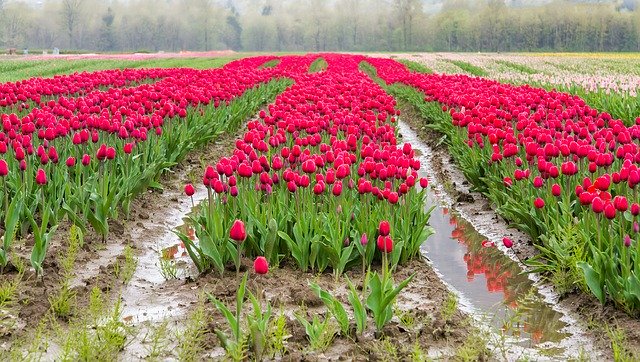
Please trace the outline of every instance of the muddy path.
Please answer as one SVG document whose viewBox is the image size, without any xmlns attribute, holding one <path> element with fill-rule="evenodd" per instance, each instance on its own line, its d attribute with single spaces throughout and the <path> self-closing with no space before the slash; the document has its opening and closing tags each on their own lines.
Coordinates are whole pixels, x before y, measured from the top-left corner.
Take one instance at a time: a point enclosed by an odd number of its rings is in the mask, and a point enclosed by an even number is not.
<svg viewBox="0 0 640 362">
<path fill-rule="evenodd" d="M 411 105 L 401 103 L 405 132 L 425 143 L 429 150 L 429 170 L 431 186 L 443 206 L 453 208 L 459 216 L 469 222 L 473 228 L 522 269 L 527 270 L 526 260 L 538 254 L 530 237 L 517 229 L 510 228 L 508 222 L 496 214 L 495 210 L 486 197 L 476 192 L 471 191 L 470 185 L 449 153 L 445 144 L 441 142 L 441 135 L 425 126 L 428 121 L 423 119 Z M 614 360 L 614 348 L 619 348 L 629 356 L 637 356 L 640 351 L 640 321 L 609 305 L 602 306 L 596 299 L 582 292 L 576 291 L 563 295 L 557 294 L 552 284 L 542 276 L 534 274 L 527 274 L 528 278 L 538 291 L 545 303 L 552 306 L 554 310 L 563 314 L 562 321 L 570 327 L 568 331 L 578 336 L 566 347 L 571 348 L 572 342 L 577 358 L 580 346 L 594 346 L 592 350 L 581 355 L 590 360 Z M 513 248 L 507 249 L 501 242 L 505 236 L 513 240 Z"/>
</svg>

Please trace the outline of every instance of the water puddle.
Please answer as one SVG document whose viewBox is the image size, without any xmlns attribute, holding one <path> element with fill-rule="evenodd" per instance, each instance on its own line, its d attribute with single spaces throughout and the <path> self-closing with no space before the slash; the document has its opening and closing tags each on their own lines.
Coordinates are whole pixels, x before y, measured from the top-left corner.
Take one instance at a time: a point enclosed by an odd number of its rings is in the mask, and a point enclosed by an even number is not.
<svg viewBox="0 0 640 362">
<path fill-rule="evenodd" d="M 149 239 L 154 235 L 158 235 L 153 242 L 149 243 L 138 257 L 138 265 L 132 279 L 123 292 L 123 315 L 127 321 L 136 324 L 147 321 L 156 322 L 161 321 L 169 317 L 174 317 L 184 314 L 188 308 L 196 300 L 185 300 L 185 294 L 180 290 L 185 288 L 184 281 L 177 280 L 171 281 L 178 278 L 182 279 L 196 273 L 184 246 L 172 231 L 178 224 L 185 228 L 185 219 L 194 209 L 192 201 L 182 195 L 175 195 L 179 201 L 175 207 L 165 210 L 159 222 L 148 221 L 133 237 L 137 240 Z M 206 198 L 207 194 L 202 187 L 193 196 L 193 201 L 196 205 Z M 189 236 L 189 230 L 183 229 Z"/>
<path fill-rule="evenodd" d="M 527 358 L 538 360 L 565 360 L 578 355 L 581 351 L 590 356 L 598 356 L 577 321 L 556 304 L 557 296 L 534 275 L 523 272 L 523 267 L 511 252 L 507 253 L 500 236 L 490 232 L 490 225 L 480 232 L 474 226 L 473 219 L 452 208 L 453 203 L 444 190 L 431 176 L 435 174 L 430 162 L 431 149 L 403 122 L 397 124 L 404 142 L 410 142 L 414 148 L 422 153 L 420 157 L 422 167 L 420 176 L 428 177 L 431 185 L 426 207 L 435 206 L 428 223 L 437 231 L 422 247 L 422 252 L 448 287 L 459 296 L 461 308 L 472 315 L 490 335 L 489 344 L 495 355 L 508 360 Z"/>
</svg>

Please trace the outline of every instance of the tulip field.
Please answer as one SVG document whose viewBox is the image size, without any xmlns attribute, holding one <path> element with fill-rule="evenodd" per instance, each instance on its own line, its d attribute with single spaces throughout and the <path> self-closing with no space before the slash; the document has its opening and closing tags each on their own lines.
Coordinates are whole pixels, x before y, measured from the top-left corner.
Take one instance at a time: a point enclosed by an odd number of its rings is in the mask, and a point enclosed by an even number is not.
<svg viewBox="0 0 640 362">
<path fill-rule="evenodd" d="M 637 97 L 638 71 L 617 82 L 605 83 L 603 74 L 571 79 L 551 77 L 553 71 L 578 67 L 558 58 L 520 64 L 518 56 L 477 57 L 452 54 L 395 57 L 337 54 L 277 55 L 265 55 L 223 60 L 120 60 L 81 61 L 93 71 L 24 79 L 0 84 L 1 129 L 0 134 L 0 281 L 0 347 L 11 351 L 12 359 L 76 360 L 113 359 L 330 359 L 345 355 L 355 359 L 425 360 L 429 358 L 488 359 L 490 343 L 458 308 L 457 300 L 423 260 L 423 245 L 437 241 L 438 231 L 428 224 L 432 208 L 426 206 L 431 174 L 426 178 L 416 146 L 404 141 L 398 127 L 408 108 L 420 116 L 411 120 L 438 136 L 473 189 L 489 200 L 497 215 L 527 235 L 527 240 L 501 235 L 499 248 L 516 256 L 525 247 L 536 255 L 521 261 L 563 295 L 577 293 L 634 319 L 640 312 L 640 168 L 640 114 Z M 123 316 L 122 307 L 144 276 L 135 259 L 166 233 L 185 253 L 184 266 L 161 258 L 156 269 L 167 281 L 139 288 L 181 289 L 180 300 L 166 308 L 183 311 L 180 318 L 153 320 L 145 313 Z M 488 240 L 463 261 L 474 270 L 491 276 L 490 293 L 504 292 L 510 308 L 518 306 L 517 297 L 501 290 L 518 272 L 515 263 L 507 275 L 482 264 L 485 247 L 496 246 Z M 123 247 L 90 277 L 75 283 L 79 272 L 116 244 Z M 0 64 L 0 68 L 27 78 L 44 60 Z M 186 204 L 185 228 L 155 220 L 178 206 Z M 533 345 L 542 340 L 544 317 L 534 319 Z M 71 73 L 72 62 L 43 74 Z M 600 72 L 595 60 L 585 72 Z M 159 222 L 160 235 L 149 231 Z M 614 67 L 622 63 L 609 60 L 602 62 Z M 48 341 L 34 347 L 29 340 Z"/>
</svg>

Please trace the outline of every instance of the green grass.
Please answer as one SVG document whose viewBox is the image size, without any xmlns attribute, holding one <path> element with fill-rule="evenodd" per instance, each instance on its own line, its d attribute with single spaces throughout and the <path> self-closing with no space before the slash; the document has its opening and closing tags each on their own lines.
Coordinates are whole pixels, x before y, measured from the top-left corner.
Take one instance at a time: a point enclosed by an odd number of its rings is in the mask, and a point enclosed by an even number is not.
<svg viewBox="0 0 640 362">
<path fill-rule="evenodd" d="M 319 57 L 311 64 L 309 69 L 309 73 L 314 73 L 323 71 L 327 69 L 328 65 L 328 64 L 324 58 L 320 57 Z"/>
<path fill-rule="evenodd" d="M 504 60 L 496 60 L 495 63 L 503 65 L 507 67 L 526 74 L 535 74 L 540 73 L 540 72 L 532 68 L 525 65 L 512 62 Z"/>
<path fill-rule="evenodd" d="M 488 74 L 485 70 L 470 63 L 462 61 L 454 60 L 447 60 L 451 63 L 457 66 L 463 70 L 464 71 L 472 75 L 477 76 L 484 77 L 488 76 Z"/>
<path fill-rule="evenodd" d="M 420 63 L 411 60 L 405 59 L 396 59 L 396 60 L 404 65 L 408 69 L 412 72 L 417 73 L 430 74 L 435 72 L 430 68 Z"/>
</svg>

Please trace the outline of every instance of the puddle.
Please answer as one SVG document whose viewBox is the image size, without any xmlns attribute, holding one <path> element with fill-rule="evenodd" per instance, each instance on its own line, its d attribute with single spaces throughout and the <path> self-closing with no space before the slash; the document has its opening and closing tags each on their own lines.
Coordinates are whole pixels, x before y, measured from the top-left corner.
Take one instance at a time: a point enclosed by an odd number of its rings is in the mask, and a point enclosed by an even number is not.
<svg viewBox="0 0 640 362">
<path fill-rule="evenodd" d="M 153 322 L 161 321 L 169 317 L 174 317 L 184 314 L 188 308 L 195 300 L 185 300 L 185 294 L 178 289 L 184 288 L 184 281 L 176 280 L 167 280 L 161 268 L 162 259 L 172 264 L 178 278 L 183 278 L 196 273 L 183 245 L 172 231 L 178 225 L 184 225 L 184 220 L 193 209 L 192 201 L 182 195 L 175 195 L 179 201 L 177 205 L 165 210 L 159 222 L 149 221 L 132 237 L 136 240 L 147 240 L 154 235 L 158 235 L 157 239 L 149 241 L 138 257 L 138 265 L 132 279 L 123 292 L 123 316 L 133 324 L 137 324 L 148 321 Z M 207 197 L 206 191 L 201 186 L 193 196 L 194 204 L 198 203 Z"/>
<path fill-rule="evenodd" d="M 598 356 L 579 323 L 557 304 L 557 297 L 549 287 L 542 284 L 537 276 L 523 272 L 523 267 L 503 245 L 501 236 L 491 232 L 492 225 L 483 225 L 479 232 L 473 223 L 473 218 L 451 208 L 453 203 L 444 190 L 433 178 L 434 173 L 430 165 L 431 149 L 403 122 L 398 122 L 398 128 L 405 142 L 410 142 L 414 148 L 421 153 L 420 159 L 423 167 L 419 173 L 421 177 L 428 177 L 431 184 L 425 208 L 435 206 L 428 223 L 437 231 L 422 247 L 422 252 L 436 272 L 449 288 L 459 296 L 461 309 L 471 314 L 490 335 L 489 344 L 496 355 L 509 360 L 528 358 L 539 360 L 565 360 L 578 355 L 581 350 L 589 356 Z"/>
</svg>

